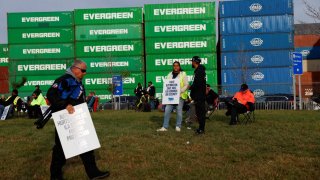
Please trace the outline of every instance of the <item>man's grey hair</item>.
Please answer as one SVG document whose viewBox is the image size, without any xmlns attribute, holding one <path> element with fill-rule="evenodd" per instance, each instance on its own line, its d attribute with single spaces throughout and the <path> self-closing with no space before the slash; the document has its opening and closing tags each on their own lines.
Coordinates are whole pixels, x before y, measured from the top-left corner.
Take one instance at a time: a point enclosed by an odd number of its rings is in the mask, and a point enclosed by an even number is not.
<svg viewBox="0 0 320 180">
<path fill-rule="evenodd" d="M 73 61 L 75 62 L 71 65 L 74 67 L 74 66 L 78 67 L 78 65 L 83 64 L 87 65 L 86 64 L 84 61 L 78 59 Z"/>
</svg>

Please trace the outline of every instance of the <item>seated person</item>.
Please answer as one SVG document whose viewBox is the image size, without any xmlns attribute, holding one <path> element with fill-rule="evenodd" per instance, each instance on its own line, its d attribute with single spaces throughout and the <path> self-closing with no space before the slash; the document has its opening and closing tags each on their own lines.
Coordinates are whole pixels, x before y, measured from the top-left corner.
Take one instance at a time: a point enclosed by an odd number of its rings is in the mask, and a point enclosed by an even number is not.
<svg viewBox="0 0 320 180">
<path fill-rule="evenodd" d="M 143 91 L 143 95 L 141 96 L 140 101 L 137 105 L 137 109 L 138 111 L 147 112 L 151 112 L 150 98 L 149 95 L 148 91 Z"/>
<path fill-rule="evenodd" d="M 3 99 L 0 103 L 5 107 L 9 105 L 11 105 L 9 112 L 11 112 L 7 115 L 12 115 L 14 111 L 21 111 L 21 109 L 23 101 L 18 95 L 18 90 L 16 89 L 15 88 L 12 92 L 11 96 L 9 96 L 4 102 Z"/>
<path fill-rule="evenodd" d="M 210 85 L 208 84 L 206 84 L 206 104 L 208 112 L 206 113 L 208 114 L 218 106 L 218 101 L 219 95 L 211 89 Z"/>
<path fill-rule="evenodd" d="M 95 99 L 96 101 L 95 92 L 90 92 L 88 96 L 86 97 L 86 101 L 89 109 L 92 109 L 94 105 Z"/>
<path fill-rule="evenodd" d="M 242 84 L 239 92 L 236 93 L 232 99 L 232 101 L 226 103 L 227 107 L 227 110 L 226 114 L 227 116 L 231 115 L 230 125 L 236 125 L 237 121 L 237 118 L 238 114 L 246 113 L 246 112 L 254 110 L 254 105 L 255 99 L 253 94 L 248 87 L 248 85 L 246 84 Z"/>
<path fill-rule="evenodd" d="M 28 107 L 28 115 L 30 119 L 33 118 L 38 118 L 42 116 L 42 112 L 40 106 L 44 106 L 47 105 L 46 101 L 42 94 L 39 90 L 35 90 L 32 95 L 33 99 Z"/>
</svg>

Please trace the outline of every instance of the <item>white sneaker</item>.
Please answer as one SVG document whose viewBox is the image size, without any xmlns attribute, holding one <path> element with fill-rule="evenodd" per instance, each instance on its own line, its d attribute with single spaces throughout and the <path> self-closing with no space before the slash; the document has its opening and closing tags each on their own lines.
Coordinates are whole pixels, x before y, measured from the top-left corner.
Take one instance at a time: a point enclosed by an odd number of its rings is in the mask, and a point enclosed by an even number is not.
<svg viewBox="0 0 320 180">
<path fill-rule="evenodd" d="M 178 132 L 182 131 L 181 130 L 181 128 L 177 126 L 176 126 L 175 130 Z"/>
<path fill-rule="evenodd" d="M 159 129 L 157 129 L 157 132 L 162 132 L 167 131 L 167 129 L 163 127 Z"/>
</svg>

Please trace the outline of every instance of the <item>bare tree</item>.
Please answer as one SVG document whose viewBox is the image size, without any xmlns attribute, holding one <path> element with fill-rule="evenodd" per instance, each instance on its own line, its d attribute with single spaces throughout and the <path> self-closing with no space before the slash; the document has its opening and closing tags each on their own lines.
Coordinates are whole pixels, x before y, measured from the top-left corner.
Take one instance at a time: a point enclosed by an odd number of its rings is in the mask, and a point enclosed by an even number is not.
<svg viewBox="0 0 320 180">
<path fill-rule="evenodd" d="M 306 14 L 307 15 L 312 18 L 313 18 L 315 22 L 320 22 L 320 6 L 316 6 L 312 4 L 311 4 L 306 0 L 302 0 L 306 8 L 305 12 Z"/>
<path fill-rule="evenodd" d="M 113 66 L 114 58 L 110 55 L 112 54 L 106 54 L 106 62 L 110 63 L 108 64 L 110 65 L 106 66 L 106 76 L 111 75 L 111 77 L 112 79 L 113 75 L 118 74 L 116 75 L 121 75 L 123 81 L 128 77 L 129 77 L 131 73 L 127 69 L 119 72 L 119 71 L 114 69 Z M 115 101 L 114 97 L 114 93 L 116 86 L 113 82 L 109 84 L 108 83 L 106 88 L 109 93 L 111 94 L 111 99 L 114 103 L 113 104 L 112 102 L 113 110 L 115 105 L 114 105 Z"/>
<path fill-rule="evenodd" d="M 249 58 L 244 50 L 244 45 L 240 45 L 240 49 L 237 52 L 237 61 L 240 62 L 240 66 L 237 67 L 237 69 L 240 69 L 240 74 L 236 72 L 239 72 L 237 71 L 232 71 L 232 75 L 235 80 L 240 84 L 247 83 L 248 79 L 250 78 L 249 67 L 248 68 L 250 61 L 250 56 Z M 234 67 L 235 66 L 239 64 L 238 63 L 232 62 Z"/>
<path fill-rule="evenodd" d="M 250 62 L 252 57 L 249 57 L 247 53 L 244 49 L 245 49 L 243 44 L 241 44 L 239 49 L 237 52 L 237 57 L 236 61 L 240 62 L 240 64 L 235 62 L 230 62 L 233 63 L 231 67 L 238 66 L 236 71 L 231 69 L 229 72 L 236 83 L 231 85 L 231 86 L 235 86 L 237 87 L 241 84 L 247 84 L 249 80 L 255 76 L 255 73 L 259 71 L 259 67 L 250 67 Z M 222 91 L 223 94 L 228 95 L 233 95 L 231 94 L 227 94 L 227 93 Z"/>
</svg>

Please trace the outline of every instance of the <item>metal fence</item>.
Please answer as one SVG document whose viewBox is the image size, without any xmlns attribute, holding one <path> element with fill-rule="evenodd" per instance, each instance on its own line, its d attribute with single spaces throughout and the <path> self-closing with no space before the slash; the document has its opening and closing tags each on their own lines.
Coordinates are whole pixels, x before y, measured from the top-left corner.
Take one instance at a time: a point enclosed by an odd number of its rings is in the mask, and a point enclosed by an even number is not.
<svg viewBox="0 0 320 180">
<path fill-rule="evenodd" d="M 294 103 L 290 101 L 269 101 L 267 102 L 256 102 L 255 105 L 255 109 L 258 110 L 293 110 L 294 108 Z M 320 110 L 320 105 L 312 101 L 306 100 L 301 102 L 302 106 L 301 106 L 303 110 Z M 218 108 L 219 109 L 225 109 L 227 108 L 224 102 L 220 102 Z M 299 104 L 299 102 L 297 102 L 297 109 L 300 109 Z"/>
</svg>

